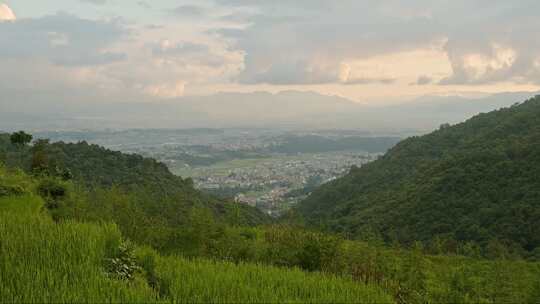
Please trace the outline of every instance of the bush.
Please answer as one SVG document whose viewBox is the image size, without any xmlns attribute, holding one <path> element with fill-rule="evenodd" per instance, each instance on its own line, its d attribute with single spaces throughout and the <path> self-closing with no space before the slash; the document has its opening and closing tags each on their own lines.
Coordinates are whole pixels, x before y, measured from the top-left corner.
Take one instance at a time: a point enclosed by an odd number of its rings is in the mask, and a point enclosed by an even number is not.
<svg viewBox="0 0 540 304">
<path fill-rule="evenodd" d="M 129 281 L 133 280 L 136 273 L 141 271 L 142 269 L 137 263 L 134 252 L 134 246 L 131 242 L 127 241 L 122 241 L 118 247 L 117 251 L 115 256 L 111 258 L 107 258 L 106 261 L 107 275 L 116 279 L 125 280 Z"/>
<path fill-rule="evenodd" d="M 67 194 L 67 186 L 63 183 L 53 178 L 47 178 L 42 180 L 37 187 L 37 191 L 40 196 L 46 201 L 46 207 L 49 209 L 55 209 L 59 208 L 60 202 Z"/>
<path fill-rule="evenodd" d="M 59 199 L 65 196 L 67 192 L 67 188 L 65 185 L 58 181 L 54 179 L 45 179 L 39 184 L 37 189 L 40 196 L 44 198 L 51 198 L 55 200 Z"/>
<path fill-rule="evenodd" d="M 157 252 L 149 247 L 139 247 L 134 252 L 137 262 L 146 280 L 150 287 L 158 293 L 160 297 L 164 298 L 169 296 L 169 287 L 165 281 L 161 280 L 157 271 L 157 265 L 159 256 Z"/>
</svg>

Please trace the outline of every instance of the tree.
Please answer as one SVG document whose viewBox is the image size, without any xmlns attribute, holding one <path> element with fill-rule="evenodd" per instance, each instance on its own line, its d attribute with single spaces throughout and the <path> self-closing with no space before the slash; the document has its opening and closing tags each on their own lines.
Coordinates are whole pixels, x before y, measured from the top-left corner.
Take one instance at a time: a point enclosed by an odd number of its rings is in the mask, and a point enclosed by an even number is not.
<svg viewBox="0 0 540 304">
<path fill-rule="evenodd" d="M 440 125 L 439 130 L 441 130 L 446 129 L 451 127 L 451 124 L 447 123 L 444 123 Z"/>
<path fill-rule="evenodd" d="M 210 254 L 211 244 L 215 239 L 216 233 L 218 232 L 219 228 L 215 221 L 212 211 L 206 208 L 198 206 L 193 206 L 189 212 L 187 229 L 185 231 L 187 234 L 187 241 L 186 247 L 190 246 L 189 250 L 192 255 L 197 256 L 207 256 Z"/>
<path fill-rule="evenodd" d="M 49 144 L 49 140 L 39 139 L 34 142 L 32 150 L 33 152 L 31 164 L 31 168 L 34 173 L 46 173 L 49 168 L 49 158 L 46 149 Z"/>
<path fill-rule="evenodd" d="M 33 136 L 23 131 L 19 131 L 12 134 L 11 133 L 10 139 L 12 144 L 19 146 L 24 146 L 28 144 L 32 141 Z"/>
</svg>

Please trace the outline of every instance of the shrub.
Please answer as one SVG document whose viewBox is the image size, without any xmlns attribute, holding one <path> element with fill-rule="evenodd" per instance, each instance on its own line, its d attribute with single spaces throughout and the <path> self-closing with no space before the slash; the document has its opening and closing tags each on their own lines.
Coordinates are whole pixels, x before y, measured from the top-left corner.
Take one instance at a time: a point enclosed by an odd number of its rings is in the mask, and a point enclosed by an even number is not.
<svg viewBox="0 0 540 304">
<path fill-rule="evenodd" d="M 127 241 L 122 241 L 118 247 L 117 251 L 115 256 L 111 258 L 107 258 L 106 261 L 107 275 L 116 279 L 125 280 L 133 280 L 136 273 L 141 271 L 142 269 L 138 264 L 134 252 L 134 246 L 131 242 Z"/>
<path fill-rule="evenodd" d="M 37 191 L 40 196 L 46 201 L 46 207 L 49 209 L 57 209 L 59 206 L 61 198 L 62 200 L 67 194 L 67 186 L 63 183 L 53 178 L 46 178 L 41 181 L 37 187 Z"/>
</svg>

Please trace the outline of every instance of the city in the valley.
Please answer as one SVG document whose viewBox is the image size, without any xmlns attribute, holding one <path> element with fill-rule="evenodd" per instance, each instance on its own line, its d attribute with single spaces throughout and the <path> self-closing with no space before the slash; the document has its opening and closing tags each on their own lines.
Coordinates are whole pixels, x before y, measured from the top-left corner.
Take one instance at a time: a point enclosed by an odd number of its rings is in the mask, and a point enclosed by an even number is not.
<svg viewBox="0 0 540 304">
<path fill-rule="evenodd" d="M 208 193 L 244 204 L 255 206 L 273 216 L 278 216 L 304 198 L 315 188 L 344 175 L 353 167 L 359 167 L 377 158 L 399 140 L 399 135 L 395 134 L 376 135 L 358 131 L 287 131 L 256 129 L 196 129 L 174 130 L 143 130 L 104 131 L 44 132 L 39 136 L 70 142 L 85 141 L 123 152 L 135 153 L 154 158 L 166 164 L 172 172 L 185 178 L 191 178 L 196 187 Z"/>
</svg>

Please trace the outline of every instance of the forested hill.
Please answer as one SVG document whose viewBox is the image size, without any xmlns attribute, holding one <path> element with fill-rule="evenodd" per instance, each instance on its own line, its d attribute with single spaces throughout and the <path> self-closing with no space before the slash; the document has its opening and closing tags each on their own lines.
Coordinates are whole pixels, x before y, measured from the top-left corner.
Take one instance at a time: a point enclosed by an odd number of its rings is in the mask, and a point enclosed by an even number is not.
<svg viewBox="0 0 540 304">
<path fill-rule="evenodd" d="M 540 250 L 540 95 L 521 104 L 477 116 L 463 123 L 454 126 L 444 125 L 438 130 L 425 136 L 409 138 L 401 142 L 380 159 L 361 168 L 353 168 L 348 175 L 320 188 L 298 206 L 298 211 L 310 224 L 322 226 L 334 231 L 343 232 L 357 237 L 367 231 L 379 233 L 388 241 L 395 240 L 400 242 L 444 240 L 473 241 L 482 246 L 494 242 L 505 243 L 515 249 Z"/>
<path fill-rule="evenodd" d="M 73 143 L 66 143 L 60 142 L 50 143 L 46 140 L 37 140 L 31 145 L 18 145 L 12 144 L 9 134 L 0 134 L 0 162 L 4 161 L 8 166 L 23 168 L 28 172 L 45 171 L 49 174 L 57 175 L 68 174 L 74 181 L 92 191 L 99 188 L 108 189 L 112 187 L 117 188 L 137 198 L 138 205 L 143 205 L 148 213 L 163 213 L 163 217 L 169 217 L 172 222 L 182 222 L 184 217 L 188 215 L 190 209 L 194 206 L 212 209 L 217 217 L 226 217 L 228 212 L 235 212 L 237 220 L 242 224 L 250 225 L 268 222 L 268 217 L 255 208 L 243 205 L 235 205 L 215 199 L 196 190 L 193 186 L 191 179 L 184 179 L 171 173 L 165 165 L 151 158 L 145 158 L 136 154 L 128 154 L 109 150 L 97 145 L 92 145 L 85 142 Z"/>
</svg>

